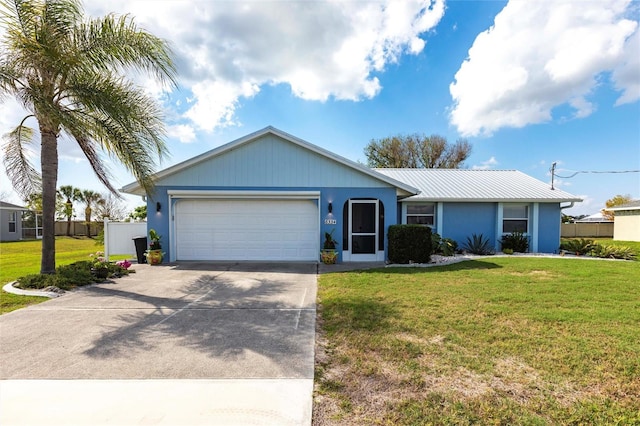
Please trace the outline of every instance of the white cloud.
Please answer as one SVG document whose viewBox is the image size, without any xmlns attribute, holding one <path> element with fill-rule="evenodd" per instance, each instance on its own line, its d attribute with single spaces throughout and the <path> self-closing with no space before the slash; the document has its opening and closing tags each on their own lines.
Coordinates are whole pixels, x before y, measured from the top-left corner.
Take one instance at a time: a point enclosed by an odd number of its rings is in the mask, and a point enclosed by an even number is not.
<svg viewBox="0 0 640 426">
<path fill-rule="evenodd" d="M 488 170 L 493 168 L 494 167 L 499 164 L 499 163 L 494 156 L 487 160 L 483 162 L 479 165 L 473 165 L 472 168 L 474 170 Z"/>
<path fill-rule="evenodd" d="M 450 90 L 454 103 L 450 117 L 451 121 L 463 135 L 489 134 L 503 127 L 521 127 L 550 120 L 553 108 L 567 103 L 575 110 L 574 117 L 581 118 L 591 114 L 596 108 L 587 98 L 599 82 L 598 77 L 602 72 L 611 72 L 616 89 L 623 92 L 617 104 L 634 101 L 640 98 L 640 71 L 638 22 L 625 17 L 631 0 L 585 1 L 573 0 L 524 2 L 511 0 L 497 16 L 493 27 L 478 35 L 465 60 L 456 74 Z"/>
<path fill-rule="evenodd" d="M 419 54 L 425 45 L 422 35 L 437 25 L 444 13 L 444 0 L 410 0 L 405 1 L 383 0 L 377 2 L 327 1 L 244 1 L 220 2 L 169 0 L 159 2 L 148 0 L 114 0 L 107 3 L 87 2 L 88 13 L 97 16 L 110 12 L 131 13 L 139 24 L 148 30 L 172 42 L 180 73 L 180 83 L 194 95 L 194 102 L 185 115 L 204 131 L 235 124 L 235 111 L 242 99 L 253 97 L 264 84 L 289 84 L 294 95 L 306 100 L 325 101 L 330 98 L 355 101 L 375 97 L 382 87 L 375 73 L 383 71 L 386 65 L 397 61 L 402 54 Z"/>
<path fill-rule="evenodd" d="M 635 33 L 627 42 L 629 52 L 634 54 L 627 54 L 621 65 L 614 70 L 612 78 L 614 82 L 616 89 L 623 93 L 616 102 L 617 105 L 634 102 L 640 99 L 640 29 L 636 29 Z"/>
<path fill-rule="evenodd" d="M 190 143 L 194 141 L 196 136 L 193 127 L 188 125 L 181 124 L 179 125 L 173 125 L 168 127 L 167 132 L 168 136 L 178 139 L 181 143 Z"/>
</svg>

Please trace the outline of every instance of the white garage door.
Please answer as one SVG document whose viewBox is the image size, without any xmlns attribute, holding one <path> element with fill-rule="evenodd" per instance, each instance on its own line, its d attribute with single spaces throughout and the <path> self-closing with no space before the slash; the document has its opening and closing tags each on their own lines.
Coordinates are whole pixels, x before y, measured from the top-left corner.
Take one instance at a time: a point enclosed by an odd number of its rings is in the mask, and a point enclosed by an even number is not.
<svg viewBox="0 0 640 426">
<path fill-rule="evenodd" d="M 317 200 L 226 200 L 222 199 L 208 200 L 178 200 L 175 211 L 176 260 L 274 260 L 297 261 L 317 261 L 319 254 L 319 221 Z"/>
</svg>

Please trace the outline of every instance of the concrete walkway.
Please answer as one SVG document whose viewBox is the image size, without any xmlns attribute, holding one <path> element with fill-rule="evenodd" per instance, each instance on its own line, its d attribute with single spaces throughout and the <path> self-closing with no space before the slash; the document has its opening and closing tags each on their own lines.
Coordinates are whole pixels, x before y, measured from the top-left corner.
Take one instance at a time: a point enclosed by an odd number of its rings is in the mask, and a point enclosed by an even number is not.
<svg viewBox="0 0 640 426">
<path fill-rule="evenodd" d="M 160 266 L 134 265 L 137 273 L 113 281 L 87 287 L 46 302 L 0 316 L 0 424 L 5 425 L 149 425 L 189 425 L 193 424 L 234 425 L 254 424 L 275 425 L 309 425 L 311 421 L 315 332 L 316 264 L 225 264 L 192 263 Z"/>
</svg>

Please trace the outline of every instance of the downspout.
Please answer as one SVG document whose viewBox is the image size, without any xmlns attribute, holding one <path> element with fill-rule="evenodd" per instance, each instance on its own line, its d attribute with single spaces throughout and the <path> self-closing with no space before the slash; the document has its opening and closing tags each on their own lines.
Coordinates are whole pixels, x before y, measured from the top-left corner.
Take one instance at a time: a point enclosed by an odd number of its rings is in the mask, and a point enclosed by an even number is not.
<svg viewBox="0 0 640 426">
<path fill-rule="evenodd" d="M 560 210 L 562 211 L 562 210 L 570 208 L 574 206 L 576 202 L 572 201 L 569 205 L 565 206 L 560 206 Z M 562 232 L 562 217 L 560 219 L 560 227 L 559 234 L 561 238 Z M 562 212 L 561 215 L 562 216 Z"/>
</svg>

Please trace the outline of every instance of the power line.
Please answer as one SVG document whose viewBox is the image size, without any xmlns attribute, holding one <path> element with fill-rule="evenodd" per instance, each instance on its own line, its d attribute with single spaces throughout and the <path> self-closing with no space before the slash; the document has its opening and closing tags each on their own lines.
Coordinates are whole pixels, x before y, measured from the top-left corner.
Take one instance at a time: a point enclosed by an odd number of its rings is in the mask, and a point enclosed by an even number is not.
<svg viewBox="0 0 640 426">
<path fill-rule="evenodd" d="M 612 174 L 633 173 L 639 173 L 640 171 L 640 170 L 634 170 L 612 171 L 577 171 L 569 176 L 563 176 L 555 174 L 553 166 L 551 170 L 556 177 L 567 179 L 572 178 L 579 174 L 583 173 L 604 174 Z"/>
<path fill-rule="evenodd" d="M 603 171 L 596 171 L 592 170 L 582 171 L 577 171 L 569 176 L 562 176 L 556 174 L 556 167 L 557 163 L 553 162 L 549 170 L 551 175 L 551 189 L 554 190 L 555 177 L 566 179 L 570 179 L 581 173 L 588 174 L 613 174 L 636 173 L 640 173 L 640 170 Z"/>
</svg>

